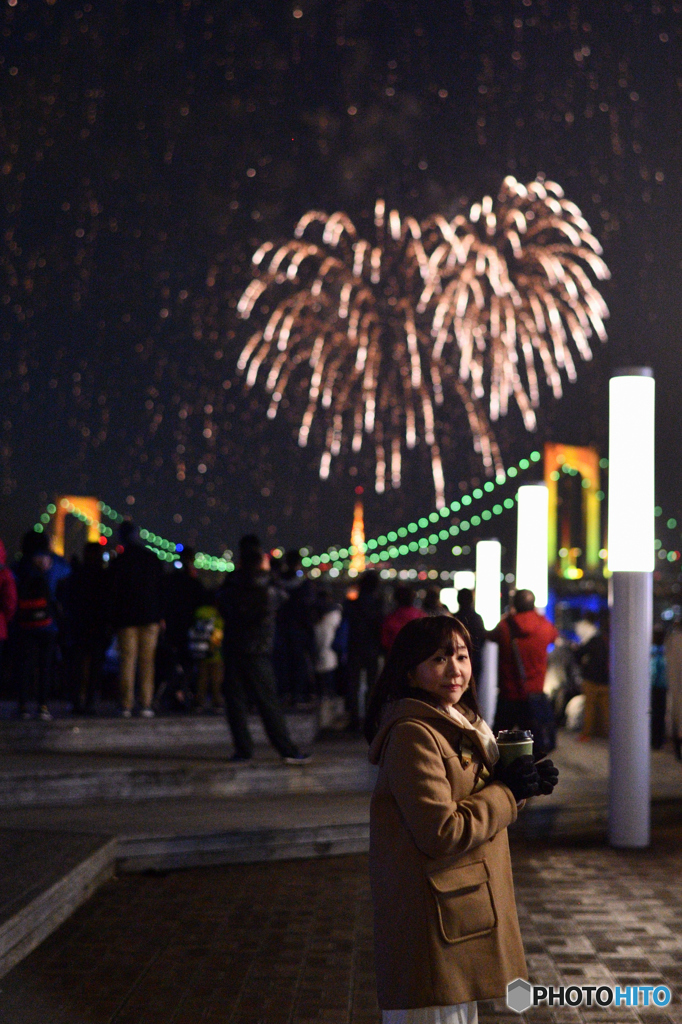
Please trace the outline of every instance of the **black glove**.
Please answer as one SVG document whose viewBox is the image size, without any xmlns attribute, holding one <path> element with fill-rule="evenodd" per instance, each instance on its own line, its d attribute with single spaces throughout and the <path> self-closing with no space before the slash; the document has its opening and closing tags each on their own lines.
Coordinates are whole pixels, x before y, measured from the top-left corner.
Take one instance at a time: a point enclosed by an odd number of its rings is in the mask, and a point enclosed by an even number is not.
<svg viewBox="0 0 682 1024">
<path fill-rule="evenodd" d="M 535 766 L 539 779 L 539 792 L 544 795 L 550 795 L 558 782 L 559 776 L 559 772 L 551 759 L 547 758 L 536 762 Z"/>
<path fill-rule="evenodd" d="M 498 768 L 495 772 L 495 781 L 501 782 L 510 789 L 517 803 L 529 797 L 536 796 L 540 791 L 540 778 L 532 756 L 527 754 L 517 758 L 507 765 Z"/>
</svg>

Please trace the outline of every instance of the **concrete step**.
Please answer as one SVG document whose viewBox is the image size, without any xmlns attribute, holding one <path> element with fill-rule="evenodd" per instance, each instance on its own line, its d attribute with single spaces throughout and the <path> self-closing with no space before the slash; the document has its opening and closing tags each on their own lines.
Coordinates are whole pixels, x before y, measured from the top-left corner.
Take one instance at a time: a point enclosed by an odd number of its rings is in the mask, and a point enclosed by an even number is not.
<svg viewBox="0 0 682 1024">
<path fill-rule="evenodd" d="M 49 809 L 27 808 L 5 812 L 11 826 L 0 830 L 0 978 L 63 922 L 115 871 L 171 870 L 184 867 L 306 858 L 363 852 L 368 848 L 368 795 L 336 795 L 332 801 L 324 795 L 305 794 L 255 800 L 180 800 Z M 116 835 L 97 835 L 94 830 L 106 828 Z"/>
<path fill-rule="evenodd" d="M 286 859 L 307 859 L 318 857 L 367 852 L 369 848 L 369 822 L 365 821 L 321 826 L 244 830 L 194 835 L 178 835 L 161 837 L 123 836 L 118 839 L 117 866 L 120 871 L 135 872 L 150 870 L 171 870 L 180 868 Z"/>
<path fill-rule="evenodd" d="M 43 757 L 40 764 L 23 766 L 20 757 L 9 767 L 6 762 L 0 767 L 0 807 L 5 809 L 23 807 L 51 807 L 99 802 L 124 802 L 150 800 L 186 799 L 194 797 L 234 798 L 246 796 L 285 796 L 297 793 L 322 793 L 369 792 L 373 788 L 376 770 L 355 753 L 347 755 L 325 756 L 316 755 L 308 765 L 291 766 L 271 757 L 233 765 L 222 759 L 176 759 L 158 760 L 109 758 L 85 765 L 77 758 L 61 759 L 53 766 Z"/>
<path fill-rule="evenodd" d="M 170 752 L 193 748 L 231 748 L 231 739 L 224 715 L 175 715 L 157 717 L 153 719 L 88 718 L 66 717 L 47 722 L 37 720 L 21 721 L 13 720 L 0 722 L 0 752 L 21 752 L 42 751 L 96 753 L 123 751 Z M 284 714 L 291 737 L 296 744 L 306 749 L 312 747 L 318 732 L 318 712 Z M 255 744 L 260 747 L 268 743 L 260 717 L 249 715 L 249 728 Z"/>
<path fill-rule="evenodd" d="M 69 833 L 21 832 L 0 828 L 0 978 L 4 975 L 68 918 L 98 887 L 114 874 L 117 846 L 116 838 L 76 835 Z"/>
</svg>

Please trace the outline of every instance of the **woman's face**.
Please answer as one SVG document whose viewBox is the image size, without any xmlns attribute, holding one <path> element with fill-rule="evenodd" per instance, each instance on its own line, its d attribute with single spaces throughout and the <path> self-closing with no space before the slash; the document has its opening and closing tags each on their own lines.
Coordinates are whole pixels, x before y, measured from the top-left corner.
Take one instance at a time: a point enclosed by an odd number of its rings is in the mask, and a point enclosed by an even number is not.
<svg viewBox="0 0 682 1024">
<path fill-rule="evenodd" d="M 452 635 L 452 646 L 448 644 L 440 648 L 430 657 L 418 665 L 410 675 L 411 684 L 428 692 L 437 698 L 442 706 L 446 707 L 457 704 L 468 687 L 471 679 L 472 669 L 467 647 L 463 639 L 457 634 Z"/>
</svg>

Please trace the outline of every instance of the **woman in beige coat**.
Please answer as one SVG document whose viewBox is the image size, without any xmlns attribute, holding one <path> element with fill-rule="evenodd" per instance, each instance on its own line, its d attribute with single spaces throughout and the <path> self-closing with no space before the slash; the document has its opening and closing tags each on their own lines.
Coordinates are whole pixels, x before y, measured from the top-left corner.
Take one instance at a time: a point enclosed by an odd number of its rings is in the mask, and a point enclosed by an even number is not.
<svg viewBox="0 0 682 1024">
<path fill-rule="evenodd" d="M 379 1002 L 385 1024 L 477 1024 L 477 1000 L 504 997 L 508 982 L 527 975 L 515 904 L 507 832 L 525 797 L 552 790 L 558 772 L 548 760 L 539 771 L 530 757 L 518 759 L 495 778 L 494 767 L 499 755 L 492 732 L 478 713 L 470 659 L 470 638 L 458 620 L 443 616 L 412 621 L 401 630 L 370 699 L 366 727 L 371 762 L 380 766 L 370 812 L 370 871 L 374 911 L 375 951 Z"/>
</svg>

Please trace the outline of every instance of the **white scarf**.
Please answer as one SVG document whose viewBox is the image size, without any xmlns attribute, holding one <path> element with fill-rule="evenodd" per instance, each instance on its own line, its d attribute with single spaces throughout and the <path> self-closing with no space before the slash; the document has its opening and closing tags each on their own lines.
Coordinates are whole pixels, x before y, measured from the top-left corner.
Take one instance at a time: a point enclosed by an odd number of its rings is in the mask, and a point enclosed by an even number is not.
<svg viewBox="0 0 682 1024">
<path fill-rule="evenodd" d="M 470 722 L 453 704 L 446 709 L 450 716 L 463 730 L 476 732 L 479 743 L 490 765 L 493 766 L 499 759 L 499 752 L 493 732 L 486 722 L 478 715 L 474 723 Z"/>
</svg>

